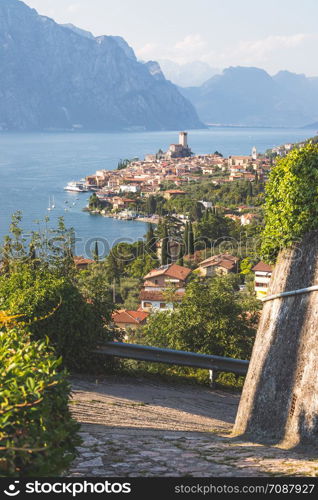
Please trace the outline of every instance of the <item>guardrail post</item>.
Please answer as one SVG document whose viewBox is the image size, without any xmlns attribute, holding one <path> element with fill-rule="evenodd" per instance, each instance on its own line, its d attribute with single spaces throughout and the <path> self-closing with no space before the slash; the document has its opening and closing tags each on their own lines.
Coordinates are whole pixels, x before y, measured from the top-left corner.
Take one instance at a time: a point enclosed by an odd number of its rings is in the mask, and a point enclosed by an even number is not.
<svg viewBox="0 0 318 500">
<path fill-rule="evenodd" d="M 209 384 L 212 389 L 216 388 L 215 387 L 215 382 L 218 375 L 218 372 L 214 370 L 209 370 Z"/>
</svg>

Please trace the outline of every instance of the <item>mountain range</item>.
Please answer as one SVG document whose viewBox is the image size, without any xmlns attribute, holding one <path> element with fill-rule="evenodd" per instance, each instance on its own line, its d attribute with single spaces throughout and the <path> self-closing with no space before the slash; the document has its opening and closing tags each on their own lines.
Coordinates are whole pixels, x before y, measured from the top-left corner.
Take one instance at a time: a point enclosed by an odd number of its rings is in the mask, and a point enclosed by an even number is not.
<svg viewBox="0 0 318 500">
<path fill-rule="evenodd" d="M 296 74 L 286 71 L 281 71 L 272 77 L 264 70 L 253 67 L 229 67 L 220 74 L 214 76 L 198 87 L 179 88 L 183 95 L 189 99 L 195 107 L 201 120 L 209 124 L 217 124 L 243 126 L 300 127 L 309 125 L 313 127 L 317 126 L 318 116 L 318 77 L 307 77 L 302 74 Z"/>
<path fill-rule="evenodd" d="M 192 104 L 179 91 L 177 87 L 165 78 L 158 64 L 152 61 L 144 63 L 138 61 L 133 50 L 122 37 L 106 36 L 95 37 L 90 33 L 70 25 L 59 25 L 50 18 L 42 16 L 19 0 L 0 0 L 0 130 L 12 131 L 67 130 L 100 130 L 111 131 L 134 130 L 167 130 L 199 128 L 203 127 Z"/>
<path fill-rule="evenodd" d="M 220 69 L 211 67 L 208 63 L 196 60 L 191 62 L 180 64 L 174 61 L 167 59 L 159 59 L 158 61 L 163 72 L 166 78 L 170 80 L 175 84 L 181 87 L 187 87 L 200 86 L 213 76 L 222 72 Z"/>
</svg>

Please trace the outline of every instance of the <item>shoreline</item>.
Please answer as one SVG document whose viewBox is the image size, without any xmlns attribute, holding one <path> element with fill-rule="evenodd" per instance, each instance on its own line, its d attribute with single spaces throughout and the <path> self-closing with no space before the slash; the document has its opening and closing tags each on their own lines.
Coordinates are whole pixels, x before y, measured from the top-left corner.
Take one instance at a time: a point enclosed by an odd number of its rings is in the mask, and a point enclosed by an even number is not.
<svg viewBox="0 0 318 500">
<path fill-rule="evenodd" d="M 94 211 L 86 209 L 82 210 L 92 215 L 99 215 L 102 217 L 108 218 L 112 218 L 121 221 L 129 221 L 138 222 L 149 223 L 153 224 L 158 225 L 160 217 L 154 219 L 150 217 L 144 217 L 132 218 L 128 217 L 128 218 L 118 216 L 117 214 L 103 214 L 98 211 Z"/>
</svg>

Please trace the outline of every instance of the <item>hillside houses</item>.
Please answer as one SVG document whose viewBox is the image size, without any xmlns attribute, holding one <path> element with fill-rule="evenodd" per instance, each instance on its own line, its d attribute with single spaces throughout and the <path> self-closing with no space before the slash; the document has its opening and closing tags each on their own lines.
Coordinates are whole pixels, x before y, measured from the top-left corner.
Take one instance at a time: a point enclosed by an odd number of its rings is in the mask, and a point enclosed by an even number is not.
<svg viewBox="0 0 318 500">
<path fill-rule="evenodd" d="M 140 294 L 141 304 L 142 311 L 172 310 L 174 302 L 180 302 L 184 296 L 186 284 L 191 273 L 191 269 L 178 265 L 173 263 L 173 264 L 166 265 L 153 270 L 144 277 L 144 284 Z"/>
<path fill-rule="evenodd" d="M 260 261 L 257 265 L 252 268 L 255 276 L 255 292 L 258 299 L 264 298 L 267 294 L 269 285 L 273 270 L 271 266 L 262 261 Z"/>
<path fill-rule="evenodd" d="M 239 270 L 239 258 L 228 254 L 218 254 L 220 255 L 212 256 L 199 263 L 198 267 L 196 271 L 200 276 L 205 277 L 211 277 L 215 275 L 225 275 L 231 273 L 237 273 Z"/>
<path fill-rule="evenodd" d="M 112 318 L 112 322 L 118 327 L 125 330 L 130 329 L 135 330 L 141 326 L 145 325 L 148 317 L 149 313 L 142 311 L 118 310 L 113 313 Z"/>
</svg>

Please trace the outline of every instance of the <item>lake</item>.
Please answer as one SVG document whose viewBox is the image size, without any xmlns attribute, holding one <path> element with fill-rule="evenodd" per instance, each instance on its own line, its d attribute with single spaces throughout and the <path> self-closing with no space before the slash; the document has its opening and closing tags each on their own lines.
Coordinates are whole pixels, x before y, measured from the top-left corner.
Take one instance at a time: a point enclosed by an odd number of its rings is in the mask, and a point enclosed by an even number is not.
<svg viewBox="0 0 318 500">
<path fill-rule="evenodd" d="M 77 240 L 76 254 L 89 255 L 89 248 L 94 249 L 94 240 L 99 239 L 106 242 L 105 254 L 114 243 L 121 241 L 131 242 L 143 237 L 146 231 L 146 224 L 135 221 L 123 221 L 91 215 L 81 211 L 87 203 L 88 194 L 67 193 L 62 189 L 70 180 L 78 180 L 100 169 L 115 169 L 120 159 L 138 157 L 142 160 L 145 154 L 158 152 L 159 148 L 166 150 L 171 143 L 178 142 L 178 131 L 163 132 L 119 133 L 62 133 L 0 134 L 0 240 L 8 231 L 11 214 L 18 210 L 23 212 L 23 227 L 26 232 L 37 228 L 34 221 L 41 220 L 49 214 L 50 224 L 54 224 L 59 216 L 64 216 L 67 227 L 74 227 Z M 246 128 L 217 127 L 204 130 L 189 131 L 189 144 L 195 154 L 213 153 L 216 149 L 225 156 L 243 154 L 250 154 L 254 145 L 260 153 L 276 145 L 300 141 L 315 135 L 316 130 L 302 129 Z M 54 197 L 56 208 L 50 212 L 46 211 L 50 200 Z M 99 252 L 103 253 L 102 243 Z"/>
</svg>

